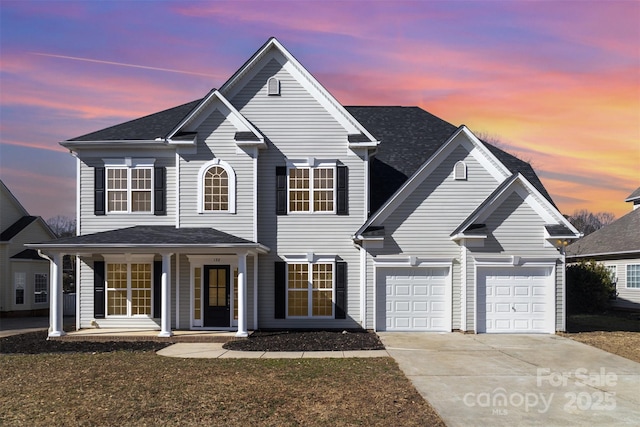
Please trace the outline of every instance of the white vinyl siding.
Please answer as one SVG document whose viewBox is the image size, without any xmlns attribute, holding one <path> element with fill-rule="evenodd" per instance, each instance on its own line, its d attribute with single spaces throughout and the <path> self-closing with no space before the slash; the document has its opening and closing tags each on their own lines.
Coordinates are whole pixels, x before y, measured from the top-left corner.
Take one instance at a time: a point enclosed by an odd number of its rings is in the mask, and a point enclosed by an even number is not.
<svg viewBox="0 0 640 427">
<path fill-rule="evenodd" d="M 253 200 L 254 194 L 253 159 L 245 151 L 238 149 L 234 138 L 237 131 L 234 125 L 221 114 L 218 110 L 214 110 L 198 127 L 198 140 L 195 154 L 189 151 L 180 154 L 180 190 L 180 227 L 213 227 L 221 231 L 253 241 L 254 228 L 253 219 Z M 229 186 L 228 202 L 233 203 L 235 197 L 235 211 L 230 204 L 227 210 L 209 211 L 204 206 L 197 206 L 203 201 L 198 192 L 203 186 L 198 181 L 202 167 L 211 163 L 214 159 L 218 159 L 230 168 L 226 169 Z M 230 173 L 235 173 L 235 189 L 230 178 Z"/>
<path fill-rule="evenodd" d="M 617 295 L 616 299 L 612 301 L 613 306 L 621 308 L 637 309 L 640 304 L 640 288 L 629 286 L 627 270 L 627 267 L 631 265 L 640 265 L 640 258 L 634 258 L 630 259 L 615 259 L 599 261 L 608 268 L 615 268 L 617 272 L 617 278 L 616 289 Z"/>
<path fill-rule="evenodd" d="M 113 153 L 102 153 L 95 157 L 82 156 L 80 164 L 80 234 L 82 235 L 139 225 L 175 225 L 175 154 L 165 151 L 144 153 L 144 157 L 155 158 L 154 166 L 161 166 L 166 168 L 166 204 L 167 210 L 166 215 L 154 215 L 153 208 L 151 212 L 122 213 L 111 212 L 106 215 L 98 216 L 94 215 L 94 189 L 95 167 L 100 167 L 104 165 L 103 157 L 113 157 Z M 142 153 L 131 153 L 123 152 L 121 156 L 139 157 Z"/>
<path fill-rule="evenodd" d="M 270 60 L 229 100 L 242 114 L 267 136 L 270 142 L 268 149 L 260 151 L 258 162 L 258 241 L 270 248 L 270 253 L 259 257 L 260 327 L 355 327 L 359 326 L 360 300 L 360 285 L 359 252 L 353 245 L 351 236 L 365 221 L 364 160 L 347 149 L 347 131 L 275 60 Z M 337 255 L 347 263 L 347 319 L 274 319 L 274 262 L 279 261 L 282 254 L 304 254 L 308 253 Z M 308 158 L 311 154 L 318 162 L 327 161 L 340 162 L 348 167 L 348 191 L 349 215 L 315 215 L 311 225 L 308 215 L 293 214 L 276 216 L 275 194 L 276 188 L 276 166 L 287 166 L 287 160 Z M 279 97 L 264 96 L 268 79 L 274 76 L 280 80 L 281 93 Z"/>
<path fill-rule="evenodd" d="M 370 249 L 371 255 L 388 254 L 412 255 L 429 258 L 453 259 L 452 272 L 452 329 L 461 329 L 461 275 L 460 248 L 458 244 L 450 239 L 449 234 L 467 218 L 475 209 L 499 184 L 470 153 L 467 147 L 459 145 L 451 153 L 420 185 L 384 222 L 385 232 L 385 245 L 383 249 Z M 473 327 L 473 286 L 473 279 L 467 279 L 467 330 Z M 460 161 L 465 162 L 468 173 L 468 180 L 458 181 L 453 179 L 454 167 Z M 466 273 L 468 277 L 473 278 L 473 262 L 468 260 Z"/>
</svg>

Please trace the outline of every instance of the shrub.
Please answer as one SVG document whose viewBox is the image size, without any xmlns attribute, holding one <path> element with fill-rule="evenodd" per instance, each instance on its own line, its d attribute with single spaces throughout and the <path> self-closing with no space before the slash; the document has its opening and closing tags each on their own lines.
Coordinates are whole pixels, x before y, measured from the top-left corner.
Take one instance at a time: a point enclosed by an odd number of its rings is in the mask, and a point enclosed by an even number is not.
<svg viewBox="0 0 640 427">
<path fill-rule="evenodd" d="M 594 313 L 605 311 L 609 307 L 611 296 L 615 294 L 615 285 L 612 280 L 610 273 L 604 265 L 592 261 L 584 261 L 567 267 L 566 275 L 567 295 L 567 310 L 569 314 Z"/>
</svg>

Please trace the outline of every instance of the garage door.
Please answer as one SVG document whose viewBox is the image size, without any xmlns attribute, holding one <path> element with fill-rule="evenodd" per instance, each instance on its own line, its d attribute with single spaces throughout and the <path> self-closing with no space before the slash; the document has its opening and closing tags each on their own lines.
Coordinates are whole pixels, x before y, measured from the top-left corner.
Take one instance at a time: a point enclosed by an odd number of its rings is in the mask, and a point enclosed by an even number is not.
<svg viewBox="0 0 640 427">
<path fill-rule="evenodd" d="M 445 267 L 415 268 L 404 268 L 381 268 L 377 269 L 378 297 L 378 316 L 376 326 L 378 330 L 395 331 L 450 331 L 450 301 L 447 290 L 449 268 Z"/>
<path fill-rule="evenodd" d="M 478 332 L 497 333 L 555 333 L 555 302 L 553 272 L 553 267 L 504 267 L 499 268 L 478 268 Z"/>
</svg>

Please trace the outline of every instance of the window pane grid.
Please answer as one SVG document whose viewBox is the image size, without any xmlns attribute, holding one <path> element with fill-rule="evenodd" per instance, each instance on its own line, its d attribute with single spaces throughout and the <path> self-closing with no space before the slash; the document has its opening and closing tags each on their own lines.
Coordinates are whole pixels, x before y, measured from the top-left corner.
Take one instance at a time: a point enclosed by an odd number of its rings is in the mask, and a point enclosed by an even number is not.
<svg viewBox="0 0 640 427">
<path fill-rule="evenodd" d="M 152 267 L 150 263 L 109 263 L 107 267 L 107 315 L 129 316 L 142 315 L 150 316 L 152 312 Z"/>
<path fill-rule="evenodd" d="M 333 264 L 328 263 L 314 264 L 293 264 L 288 264 L 288 284 L 287 299 L 288 307 L 287 311 L 289 316 L 307 317 L 312 316 L 333 316 Z"/>
<path fill-rule="evenodd" d="M 229 184 L 228 175 L 225 169 L 219 166 L 214 166 L 207 171 L 204 178 L 204 211 L 224 211 L 229 210 L 229 202 L 228 198 L 229 192 Z"/>
<path fill-rule="evenodd" d="M 631 265 L 627 265 L 626 271 L 627 273 L 627 285 L 626 283 L 627 288 L 640 288 L 640 264 L 633 264 Z"/>
<path fill-rule="evenodd" d="M 291 168 L 289 171 L 289 211 L 294 212 L 332 212 L 334 209 L 334 189 L 335 181 L 333 168 Z"/>
<path fill-rule="evenodd" d="M 201 318 L 201 268 L 197 267 L 199 268 L 195 268 L 194 277 L 194 316 L 195 320 L 200 320 Z"/>
<path fill-rule="evenodd" d="M 151 212 L 152 208 L 152 203 L 153 169 L 147 167 L 143 168 L 107 168 L 107 207 L 109 212 Z"/>
<path fill-rule="evenodd" d="M 47 289 L 48 275 L 40 273 L 36 273 L 34 277 L 34 303 L 47 303 Z"/>
</svg>

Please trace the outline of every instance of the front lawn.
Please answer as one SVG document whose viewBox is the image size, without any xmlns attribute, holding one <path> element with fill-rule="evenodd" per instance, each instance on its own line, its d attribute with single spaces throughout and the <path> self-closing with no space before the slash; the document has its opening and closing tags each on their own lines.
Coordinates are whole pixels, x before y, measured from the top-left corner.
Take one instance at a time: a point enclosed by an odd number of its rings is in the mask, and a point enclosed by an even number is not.
<svg viewBox="0 0 640 427">
<path fill-rule="evenodd" d="M 55 425 L 226 425 L 302 425 L 306 426 L 347 425 L 400 425 L 405 426 L 444 425 L 435 412 L 413 387 L 392 358 L 304 359 L 177 359 L 160 357 L 151 352 L 117 352 L 108 353 L 89 353 L 14 355 L 0 355 L 0 425 L 50 426 Z"/>
<path fill-rule="evenodd" d="M 564 336 L 640 363 L 640 313 L 633 313 L 612 311 L 604 314 L 588 314 L 570 316 L 567 321 L 567 332 Z"/>
</svg>

